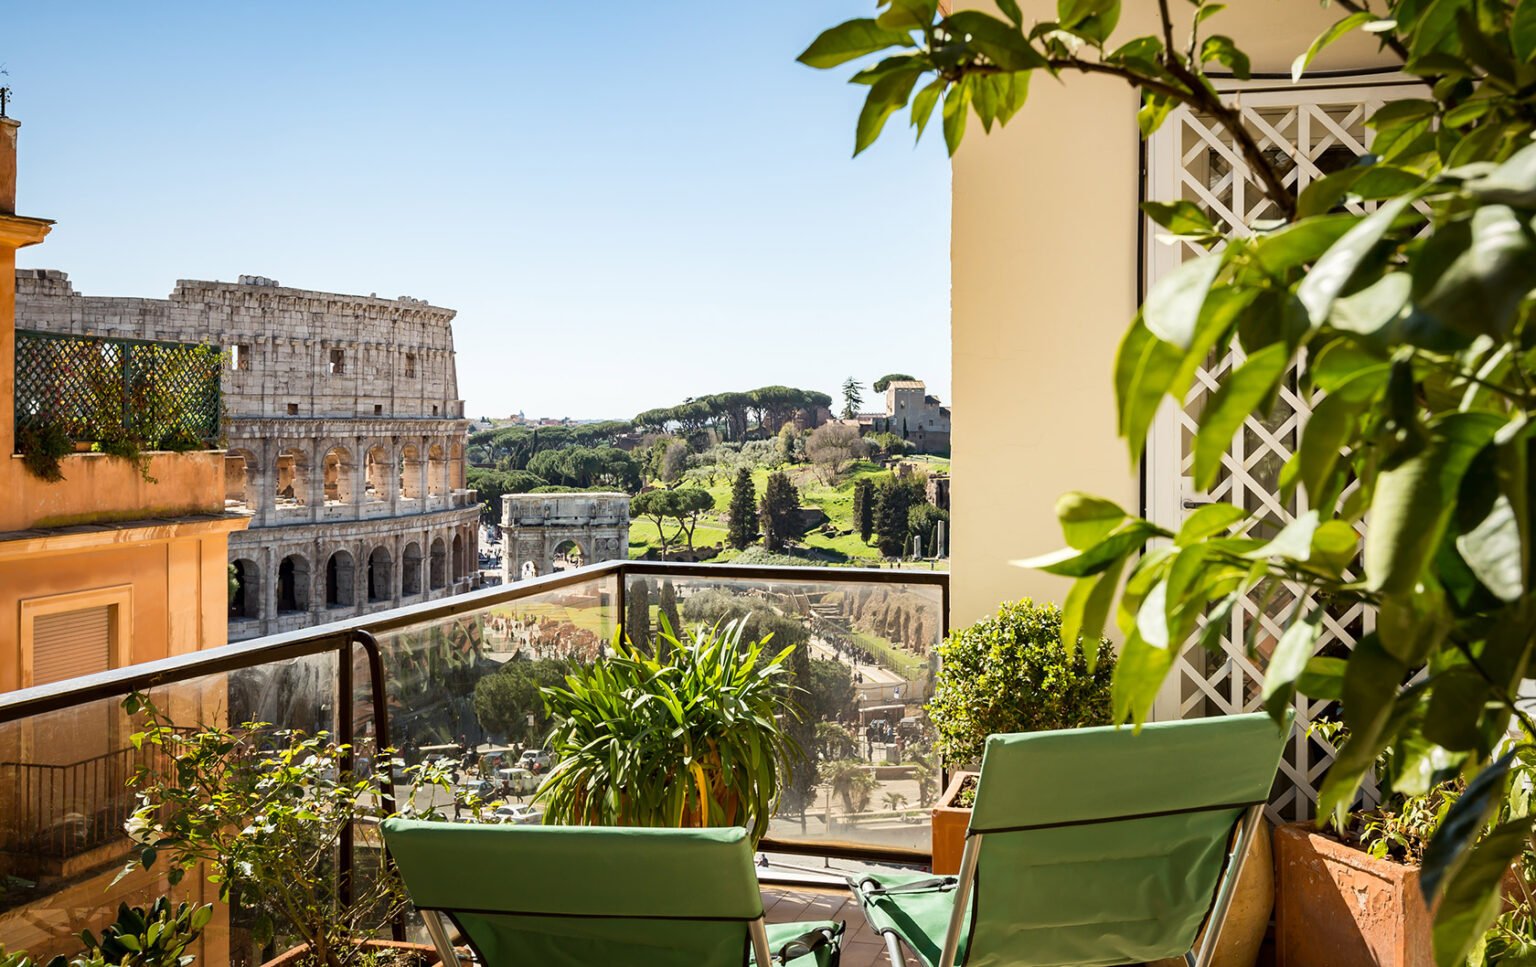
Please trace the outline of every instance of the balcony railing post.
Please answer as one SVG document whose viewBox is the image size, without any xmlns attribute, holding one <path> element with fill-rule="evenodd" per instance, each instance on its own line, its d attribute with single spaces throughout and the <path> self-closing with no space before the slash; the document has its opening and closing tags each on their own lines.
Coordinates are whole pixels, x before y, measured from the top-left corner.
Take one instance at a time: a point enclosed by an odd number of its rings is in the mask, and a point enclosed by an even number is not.
<svg viewBox="0 0 1536 967">
<path fill-rule="evenodd" d="M 336 716 L 337 739 L 341 747 L 338 780 L 350 783 L 355 761 L 354 748 L 354 695 L 352 657 L 352 640 L 348 637 L 338 649 Z M 345 908 L 351 905 L 353 894 L 352 883 L 355 837 L 354 823 L 350 821 L 341 829 L 338 844 L 337 900 L 341 907 Z"/>
</svg>

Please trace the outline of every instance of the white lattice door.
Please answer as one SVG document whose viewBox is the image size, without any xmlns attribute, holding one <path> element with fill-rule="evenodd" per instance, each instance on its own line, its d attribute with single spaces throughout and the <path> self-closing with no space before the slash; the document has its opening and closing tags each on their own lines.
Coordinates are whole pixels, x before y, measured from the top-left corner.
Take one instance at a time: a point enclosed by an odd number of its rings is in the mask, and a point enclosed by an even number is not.
<svg viewBox="0 0 1536 967">
<path fill-rule="evenodd" d="M 1192 478 L 1192 448 L 1199 414 L 1222 379 L 1244 359 L 1237 346 L 1211 355 L 1181 407 L 1167 403 L 1156 420 L 1147 453 L 1146 514 L 1165 526 L 1176 527 L 1191 510 L 1211 501 L 1230 501 L 1261 517 L 1255 536 L 1268 536 L 1306 510 L 1304 494 L 1282 500 L 1278 483 L 1280 469 L 1293 452 L 1311 409 L 1292 372 L 1283 384 L 1274 411 L 1248 416 L 1225 456 L 1217 483 L 1207 493 L 1195 489 Z M 1387 81 L 1367 85 L 1266 88 L 1248 86 L 1236 92 L 1244 119 L 1265 153 L 1282 166 L 1287 186 L 1297 193 L 1314 180 L 1350 164 L 1368 151 L 1369 133 L 1364 121 L 1387 100 L 1417 95 L 1418 87 Z M 1263 666 L 1296 605 L 1300 587 L 1282 584 L 1260 590 L 1232 614 L 1218 652 L 1191 646 L 1179 656 L 1154 712 L 1159 720 L 1259 711 Z M 1212 121 L 1180 107 L 1147 144 L 1146 197 L 1159 201 L 1186 200 L 1198 204 L 1226 231 L 1239 236 L 1278 214 L 1260 191 L 1232 138 Z M 1312 719 L 1326 710 L 1324 703 L 1299 702 L 1296 729 L 1280 767 L 1285 781 L 1269 812 L 1274 821 L 1310 818 L 1321 779 L 1335 749 L 1307 731 Z M 1327 614 L 1318 651 L 1323 654 L 1342 654 L 1372 627 L 1373 615 L 1359 605 Z M 1147 220 L 1145 273 L 1148 285 L 1200 250 L 1191 244 L 1166 240 L 1158 227 Z"/>
</svg>

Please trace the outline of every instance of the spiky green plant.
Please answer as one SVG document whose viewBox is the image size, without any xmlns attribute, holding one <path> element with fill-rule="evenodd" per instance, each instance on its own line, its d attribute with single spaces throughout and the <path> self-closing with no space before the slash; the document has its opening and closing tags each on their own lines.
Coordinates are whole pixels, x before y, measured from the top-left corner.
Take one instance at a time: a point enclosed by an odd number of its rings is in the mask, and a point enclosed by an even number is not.
<svg viewBox="0 0 1536 967">
<path fill-rule="evenodd" d="M 553 824 L 679 827 L 745 826 L 755 842 L 763 837 L 779 800 L 790 761 L 803 754 L 775 717 L 794 713 L 783 701 L 791 646 L 769 656 L 770 637 L 744 644 L 738 621 L 677 637 L 665 628 L 660 635 L 670 647 L 656 649 L 667 657 L 651 657 L 616 636 L 613 655 L 568 675 L 565 686 L 544 689 L 545 704 L 555 725 L 548 745 L 557 762 L 535 797 L 545 807 L 544 822 Z"/>
</svg>

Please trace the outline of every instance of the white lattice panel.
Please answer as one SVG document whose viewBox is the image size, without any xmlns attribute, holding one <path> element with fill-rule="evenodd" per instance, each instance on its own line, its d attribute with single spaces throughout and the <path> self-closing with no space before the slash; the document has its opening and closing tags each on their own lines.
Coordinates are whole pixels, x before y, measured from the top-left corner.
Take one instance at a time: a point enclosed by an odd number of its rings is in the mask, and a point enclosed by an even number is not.
<svg viewBox="0 0 1536 967">
<path fill-rule="evenodd" d="M 1306 510 L 1304 494 L 1282 500 L 1277 483 L 1281 468 L 1294 451 L 1311 410 L 1291 372 L 1272 412 L 1251 414 L 1231 444 L 1214 487 L 1204 493 L 1193 487 L 1192 450 L 1199 415 L 1222 378 L 1244 360 L 1236 346 L 1214 355 L 1200 371 L 1183 406 L 1165 405 L 1154 425 L 1147 456 L 1147 515 L 1165 526 L 1176 527 L 1191 510 L 1212 500 L 1237 503 L 1262 519 L 1255 536 L 1270 535 Z M 1295 192 L 1367 152 L 1370 132 L 1363 123 L 1377 107 L 1394 98 L 1416 95 L 1409 84 L 1383 83 L 1369 86 L 1246 88 L 1237 93 L 1244 119 L 1264 152 L 1283 168 L 1285 185 Z M 1218 653 L 1191 646 L 1180 655 L 1155 709 L 1156 718 L 1173 719 L 1259 711 L 1263 667 L 1296 605 L 1302 588 L 1283 584 L 1257 592 L 1231 615 Z M 1146 196 L 1153 201 L 1194 201 L 1231 234 L 1245 236 L 1255 224 L 1278 214 L 1257 185 L 1232 138 L 1212 122 L 1181 107 L 1148 143 Z M 1271 820 L 1286 821 L 1311 817 L 1319 784 L 1335 749 L 1307 731 L 1313 719 L 1327 712 L 1327 703 L 1300 703 L 1296 729 L 1281 765 L 1284 780 L 1270 810 Z M 1327 614 L 1318 653 L 1341 655 L 1373 627 L 1373 615 L 1359 605 Z M 1192 244 L 1160 238 L 1161 228 L 1147 220 L 1146 280 L 1148 285 L 1200 250 Z"/>
</svg>

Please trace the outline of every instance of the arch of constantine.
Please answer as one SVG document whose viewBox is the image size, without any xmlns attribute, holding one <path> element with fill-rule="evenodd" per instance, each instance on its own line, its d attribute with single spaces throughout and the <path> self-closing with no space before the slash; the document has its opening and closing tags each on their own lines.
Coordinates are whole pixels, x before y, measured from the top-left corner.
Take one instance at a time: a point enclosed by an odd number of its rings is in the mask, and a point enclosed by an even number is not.
<svg viewBox="0 0 1536 967">
<path fill-rule="evenodd" d="M 575 492 L 571 493 L 511 494 L 503 496 L 502 534 L 504 583 L 575 566 L 579 563 L 591 563 L 628 557 L 630 497 L 622 493 Z"/>
</svg>

